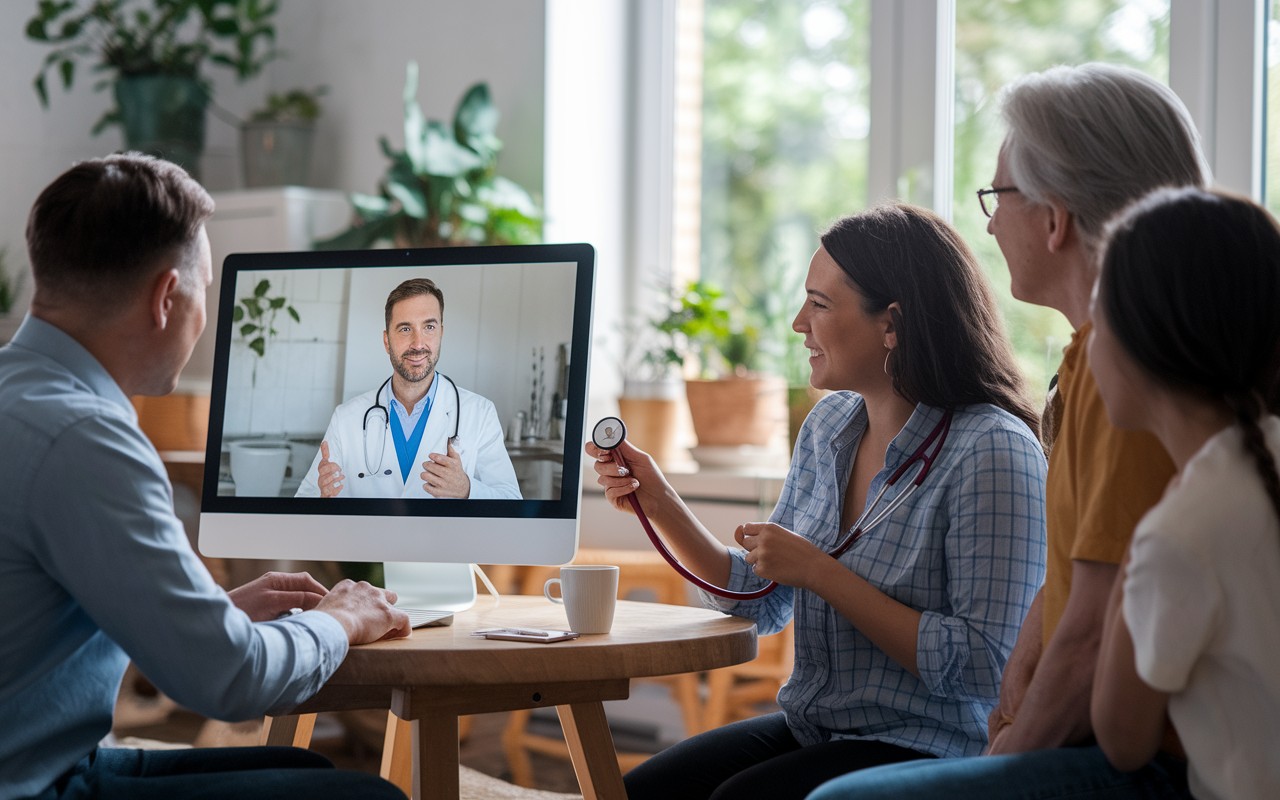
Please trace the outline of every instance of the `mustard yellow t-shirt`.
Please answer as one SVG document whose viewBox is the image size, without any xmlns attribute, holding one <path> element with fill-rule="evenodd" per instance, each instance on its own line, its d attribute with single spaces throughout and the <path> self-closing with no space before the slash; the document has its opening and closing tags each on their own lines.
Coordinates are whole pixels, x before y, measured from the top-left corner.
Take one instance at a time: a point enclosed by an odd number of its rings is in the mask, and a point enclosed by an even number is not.
<svg viewBox="0 0 1280 800">
<path fill-rule="evenodd" d="M 1147 432 L 1120 431 L 1111 425 L 1087 360 L 1086 345 L 1091 326 L 1088 322 L 1073 335 L 1058 374 L 1055 428 L 1046 484 L 1048 554 L 1043 607 L 1043 645 L 1048 643 L 1064 612 L 1072 583 L 1072 559 L 1120 563 L 1139 519 L 1159 500 L 1176 467 L 1158 440 Z"/>
</svg>

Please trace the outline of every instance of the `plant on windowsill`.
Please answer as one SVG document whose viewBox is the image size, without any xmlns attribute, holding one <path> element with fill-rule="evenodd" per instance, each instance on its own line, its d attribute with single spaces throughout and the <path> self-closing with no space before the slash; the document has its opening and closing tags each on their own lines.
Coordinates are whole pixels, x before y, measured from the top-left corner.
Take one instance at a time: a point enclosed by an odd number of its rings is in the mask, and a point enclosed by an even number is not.
<svg viewBox="0 0 1280 800">
<path fill-rule="evenodd" d="M 145 152 L 177 163 L 199 179 L 199 157 L 204 147 L 205 111 L 210 101 L 210 85 L 200 72 L 205 59 L 233 70 L 242 82 L 258 74 L 267 62 L 278 56 L 272 19 L 278 9 L 278 0 L 116 0 L 89 0 L 85 6 L 78 0 L 38 0 L 36 15 L 27 22 L 27 38 L 57 47 L 47 55 L 33 84 L 43 106 L 48 107 L 47 74 L 54 69 L 66 90 L 72 88 L 78 59 L 97 57 L 94 71 L 114 73 L 94 86 L 97 91 L 112 85 L 117 105 L 100 119 L 93 129 L 95 136 L 109 125 L 120 124 L 124 129 L 126 149 Z M 230 48 L 216 49 L 221 41 L 229 42 Z M 265 50 L 259 54 L 259 40 L 265 40 Z"/>
<path fill-rule="evenodd" d="M 780 377 L 752 371 L 760 355 L 759 334 L 756 328 L 747 322 L 741 304 L 735 304 L 718 287 L 699 281 L 692 283 L 674 297 L 667 317 L 654 323 L 655 329 L 672 336 L 674 360 L 698 377 L 686 379 L 686 393 L 701 454 L 707 456 L 706 448 L 773 447 L 786 429 L 786 381 Z"/>
<path fill-rule="evenodd" d="M 467 244 L 525 244 L 541 242 L 541 213 L 531 195 L 517 183 L 496 174 L 497 159 L 503 143 L 495 135 L 499 114 L 491 100 L 487 83 L 477 83 L 469 88 L 458 105 L 451 129 L 437 121 L 427 121 L 417 101 L 418 66 L 410 61 L 403 93 L 405 150 L 394 151 L 385 136 L 380 139 L 381 150 L 392 161 L 376 195 L 349 194 L 356 213 L 351 229 L 315 244 L 318 249 L 366 249 L 385 242 L 398 247 L 425 247 Z"/>
<path fill-rule="evenodd" d="M 251 114 L 249 120 L 241 125 L 242 160 L 245 187 L 306 185 L 309 176 L 316 121 L 322 113 L 319 98 L 327 92 L 327 87 L 322 86 L 312 90 L 296 89 L 285 94 L 270 93 L 266 105 Z"/>
<path fill-rule="evenodd" d="M 618 401 L 620 414 L 627 426 L 628 440 L 637 447 L 647 452 L 665 469 L 688 463 L 688 453 L 681 441 L 682 418 L 687 417 L 684 384 L 680 371 L 680 360 L 672 334 L 658 329 L 656 325 L 641 315 L 635 315 L 623 329 L 623 392 Z"/>
</svg>

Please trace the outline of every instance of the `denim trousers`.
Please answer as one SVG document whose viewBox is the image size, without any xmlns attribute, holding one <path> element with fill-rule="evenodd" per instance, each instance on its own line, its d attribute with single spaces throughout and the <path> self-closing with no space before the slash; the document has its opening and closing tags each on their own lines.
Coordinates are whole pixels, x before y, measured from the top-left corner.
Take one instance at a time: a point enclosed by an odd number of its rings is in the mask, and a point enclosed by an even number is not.
<svg viewBox="0 0 1280 800">
<path fill-rule="evenodd" d="M 912 759 L 933 759 L 930 755 L 880 741 L 839 739 L 802 747 L 790 732 L 783 713 L 779 712 L 726 725 L 689 738 L 655 755 L 624 775 L 628 800 L 800 800 L 825 781 L 854 770 Z"/>
<path fill-rule="evenodd" d="M 167 750 L 143 750 L 120 748 L 100 748 L 85 758 L 45 792 L 36 796 L 41 800 L 210 800 L 266 800 L 270 798 L 296 798 L 308 800 L 406 800 L 402 792 L 391 784 L 372 774 L 336 770 L 326 757 L 304 749 L 288 747 L 245 747 Z"/>
<path fill-rule="evenodd" d="M 1076 800 L 1188 800 L 1191 796 L 1187 787 L 1186 762 L 1162 753 L 1136 772 L 1124 773 L 1112 768 L 1099 746 L 1087 746 L 996 756 L 987 756 L 895 764 L 862 771 L 828 781 L 808 796 L 808 800 L 971 800 L 1046 800 L 1050 798 L 1070 798 Z"/>
</svg>

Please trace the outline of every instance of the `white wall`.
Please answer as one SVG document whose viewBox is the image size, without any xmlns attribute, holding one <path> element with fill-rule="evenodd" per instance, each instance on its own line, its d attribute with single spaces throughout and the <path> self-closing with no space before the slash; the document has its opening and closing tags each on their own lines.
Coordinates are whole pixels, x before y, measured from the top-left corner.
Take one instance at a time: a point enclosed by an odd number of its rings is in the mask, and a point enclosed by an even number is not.
<svg viewBox="0 0 1280 800">
<path fill-rule="evenodd" d="M 450 122 L 460 95 L 474 82 L 487 80 L 502 118 L 497 131 L 505 146 L 499 165 L 499 172 L 535 192 L 542 191 L 544 38 L 543 33 L 544 3 L 539 0 L 386 0 L 358 3 L 343 0 L 286 0 L 281 3 L 280 45 L 291 57 L 275 64 L 266 86 L 274 90 L 323 84 L 330 87 L 319 129 L 312 185 L 373 193 L 387 163 L 376 142 L 385 134 L 395 148 L 403 147 L 401 94 L 407 60 L 417 59 L 420 69 L 419 101 L 427 118 Z"/>
<path fill-rule="evenodd" d="M 386 134 L 396 148 L 403 145 L 401 93 L 406 61 L 417 58 L 421 68 L 419 99 L 427 118 L 450 120 L 459 97 L 473 81 L 487 80 L 502 116 L 497 133 L 506 145 L 499 164 L 500 172 L 535 192 L 542 191 L 543 136 L 544 4 L 541 0 L 379 0 L 373 3 L 353 3 L 342 0 L 283 0 L 277 24 L 279 45 L 291 55 L 268 66 L 262 76 L 240 86 L 228 70 L 209 65 L 204 74 L 213 80 L 218 104 L 242 118 L 263 102 L 268 92 L 326 84 L 331 88 L 319 126 L 312 185 L 373 193 L 387 162 L 378 149 L 377 136 Z M 88 131 L 111 102 L 109 90 L 93 93 L 92 61 L 80 64 L 74 89 L 68 93 L 52 81 L 50 110 L 42 110 L 31 83 L 49 48 L 27 40 L 23 31 L 36 6 L 33 0 L 0 0 L 0 109 L 0 246 L 9 245 L 10 263 L 26 268 L 24 229 L 28 210 L 41 189 L 77 160 L 106 155 L 124 146 L 118 127 L 94 139 Z M 213 192 L 241 187 L 236 129 L 211 114 L 207 118 L 207 146 L 203 167 L 205 185 Z M 20 309 L 25 308 L 31 287 L 29 279 Z"/>
<path fill-rule="evenodd" d="M 633 8 L 629 0 L 546 0 L 546 148 L 545 152 L 546 242 L 589 242 L 597 248 L 597 270 L 587 428 L 600 416 L 617 413 L 617 403 L 622 387 L 622 325 L 630 292 L 629 267 L 631 204 L 629 176 L 632 140 L 630 108 Z"/>
<path fill-rule="evenodd" d="M 237 275 L 236 298 L 249 297 L 260 280 L 270 280 L 269 297 L 285 296 L 301 317 L 297 323 L 282 309 L 273 325 L 279 334 L 268 341 L 264 356 L 259 358 L 240 334 L 233 335 L 228 368 L 227 394 L 223 430 L 224 438 L 252 435 L 304 437 L 322 435 L 340 396 L 339 390 L 346 339 L 346 322 L 350 282 L 348 270 L 249 271 Z"/>
</svg>

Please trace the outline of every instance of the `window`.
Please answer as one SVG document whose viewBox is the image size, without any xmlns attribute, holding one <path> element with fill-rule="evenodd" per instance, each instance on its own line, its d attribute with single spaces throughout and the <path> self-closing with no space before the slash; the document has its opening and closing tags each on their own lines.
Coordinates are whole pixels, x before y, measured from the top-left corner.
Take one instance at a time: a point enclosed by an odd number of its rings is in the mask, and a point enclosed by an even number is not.
<svg viewBox="0 0 1280 800">
<path fill-rule="evenodd" d="M 803 280 L 820 231 L 840 216 L 861 210 L 867 203 L 869 100 L 870 0 L 705 0 L 702 66 L 701 278 L 729 290 L 762 332 L 763 368 L 783 374 L 793 385 L 808 382 L 807 351 L 789 327 L 803 297 Z"/>
<path fill-rule="evenodd" d="M 1266 55 L 1265 133 L 1264 154 L 1265 161 L 1264 202 L 1273 215 L 1280 215 L 1280 18 L 1280 0 L 1272 0 L 1268 4 L 1265 51 Z"/>
<path fill-rule="evenodd" d="M 1059 312 L 1012 299 L 1009 274 L 995 239 L 986 232 L 987 221 L 973 193 L 991 182 L 1004 132 L 998 117 L 998 91 L 1015 77 L 1061 64 L 1103 61 L 1133 66 L 1167 83 L 1169 71 L 1169 0 L 1112 0 L 1108 2 L 1080 2 L 1076 0 L 957 0 L 955 57 L 954 224 L 976 254 L 996 288 L 1010 336 L 1033 391 L 1043 395 L 1073 330 Z"/>
</svg>

